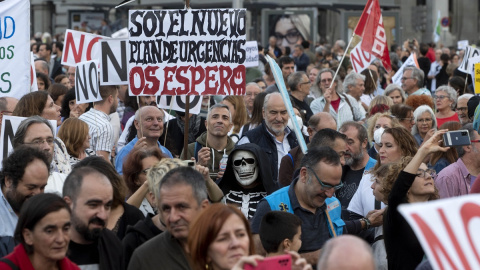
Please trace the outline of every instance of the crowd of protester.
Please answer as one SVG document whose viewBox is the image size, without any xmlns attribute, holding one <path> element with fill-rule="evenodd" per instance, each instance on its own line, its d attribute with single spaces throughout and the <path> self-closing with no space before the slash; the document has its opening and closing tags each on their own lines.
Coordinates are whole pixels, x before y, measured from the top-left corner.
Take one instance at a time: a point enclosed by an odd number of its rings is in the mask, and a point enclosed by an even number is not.
<svg viewBox="0 0 480 270">
<path fill-rule="evenodd" d="M 250 68 L 262 75 L 246 82 L 246 96 L 218 96 L 205 98 L 200 115 L 157 108 L 154 96 L 130 97 L 127 85 L 100 86 L 101 101 L 89 104 L 75 104 L 75 67 L 61 66 L 60 61 L 63 49 L 62 36 L 56 36 L 54 43 L 48 36 L 42 40 L 32 40 L 38 89 L 17 100 L 11 97 L 0 97 L 1 118 L 7 115 L 24 117 L 13 138 L 13 152 L 3 159 L 1 172 L 0 235 L 0 269 L 243 269 L 248 263 L 255 266 L 274 256 L 289 255 L 293 269 L 406 269 L 432 269 L 417 238 L 398 210 L 399 204 L 422 202 L 480 192 L 480 182 L 475 181 L 480 172 L 479 98 L 474 96 L 471 76 L 457 70 L 463 56 L 463 50 L 409 41 L 391 47 L 392 72 L 387 72 L 378 59 L 361 73 L 354 73 L 348 55 L 344 41 L 339 40 L 332 44 L 311 44 L 303 38 L 288 51 L 272 35 L 265 47 L 259 46 L 259 68 Z M 265 59 L 266 54 L 276 60 L 280 68 L 296 117 L 290 118 L 271 69 Z M 466 146 L 445 147 L 441 139 L 444 132 L 467 129 L 472 143 Z M 412 53 L 418 55 L 418 66 L 404 67 L 400 85 L 392 83 L 392 77 Z M 297 134 L 307 142 L 308 153 L 302 151 Z M 293 120 L 300 126 L 300 133 L 295 133 Z"/>
</svg>

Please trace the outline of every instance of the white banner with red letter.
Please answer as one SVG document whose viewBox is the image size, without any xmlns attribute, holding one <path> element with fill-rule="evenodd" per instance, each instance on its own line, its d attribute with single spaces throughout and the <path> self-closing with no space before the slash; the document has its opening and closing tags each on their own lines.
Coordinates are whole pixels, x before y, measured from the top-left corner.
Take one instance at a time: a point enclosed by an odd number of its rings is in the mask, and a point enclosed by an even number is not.
<svg viewBox="0 0 480 270">
<path fill-rule="evenodd" d="M 387 71 L 391 71 L 391 65 L 385 31 L 383 23 L 383 19 L 378 0 L 369 0 L 366 5 L 357 25 L 354 31 L 355 34 L 362 37 L 362 42 L 361 49 L 369 53 L 382 60 L 383 65 Z"/>
<path fill-rule="evenodd" d="M 480 195 L 476 194 L 459 197 L 439 200 L 426 203 L 404 204 L 399 207 L 399 211 L 405 218 L 413 229 L 427 256 L 434 269 L 480 269 Z"/>
<path fill-rule="evenodd" d="M 367 68 L 372 63 L 375 58 L 373 55 L 367 52 L 362 50 L 361 47 L 362 42 L 360 41 L 352 50 L 350 53 L 350 60 L 353 68 L 356 73 L 360 73 Z"/>
<path fill-rule="evenodd" d="M 19 99 L 24 95 L 30 91 L 31 74 L 30 65 L 30 9 L 30 0 L 7 0 L 0 2 L 0 85 L 0 96 L 9 96 Z"/>
<path fill-rule="evenodd" d="M 130 95 L 245 95 L 246 68 L 244 64 L 246 57 L 246 9 L 183 9 L 181 10 L 129 10 L 129 39 L 127 47 Z"/>
<path fill-rule="evenodd" d="M 66 29 L 64 47 L 61 64 L 63 65 L 74 66 L 78 63 L 93 60 L 99 61 L 101 57 L 101 52 L 100 45 L 98 41 L 107 37 L 101 36 L 78 31 Z"/>
</svg>

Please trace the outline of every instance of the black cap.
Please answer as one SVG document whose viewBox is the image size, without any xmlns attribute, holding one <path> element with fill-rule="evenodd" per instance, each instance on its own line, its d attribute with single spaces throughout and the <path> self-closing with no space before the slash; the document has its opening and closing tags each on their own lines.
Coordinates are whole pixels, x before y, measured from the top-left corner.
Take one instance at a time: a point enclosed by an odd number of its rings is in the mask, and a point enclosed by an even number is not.
<svg viewBox="0 0 480 270">
<path fill-rule="evenodd" d="M 475 110 L 480 102 L 480 97 L 478 96 L 474 96 L 470 98 L 467 103 L 468 111 L 468 115 L 469 119 L 473 119 L 475 111 Z"/>
</svg>

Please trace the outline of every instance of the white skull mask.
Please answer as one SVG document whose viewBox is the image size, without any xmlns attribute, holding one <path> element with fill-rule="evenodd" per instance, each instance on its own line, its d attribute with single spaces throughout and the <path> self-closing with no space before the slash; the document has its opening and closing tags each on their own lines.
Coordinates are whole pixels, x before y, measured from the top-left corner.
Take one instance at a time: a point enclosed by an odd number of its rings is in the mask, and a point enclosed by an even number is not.
<svg viewBox="0 0 480 270">
<path fill-rule="evenodd" d="M 237 150 L 233 155 L 233 167 L 235 176 L 237 181 L 243 186 L 247 186 L 253 183 L 257 179 L 258 175 L 258 167 L 257 163 L 256 158 L 251 152 L 244 150 Z"/>
</svg>

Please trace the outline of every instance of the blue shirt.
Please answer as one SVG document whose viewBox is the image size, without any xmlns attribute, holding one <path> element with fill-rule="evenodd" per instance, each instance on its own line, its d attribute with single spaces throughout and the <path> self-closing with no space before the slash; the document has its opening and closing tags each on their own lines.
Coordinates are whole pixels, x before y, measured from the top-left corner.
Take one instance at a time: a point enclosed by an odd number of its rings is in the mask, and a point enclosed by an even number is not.
<svg viewBox="0 0 480 270">
<path fill-rule="evenodd" d="M 138 140 L 138 139 L 137 135 L 132 141 L 122 148 L 116 157 L 115 162 L 115 167 L 117 171 L 120 175 L 123 175 L 123 163 L 125 158 L 131 151 Z M 171 153 L 168 149 L 164 147 L 157 141 L 158 146 L 162 153 L 166 155 L 170 158 L 174 158 L 173 157 Z"/>
<path fill-rule="evenodd" d="M 5 256 L 12 252 L 15 245 L 13 238 L 14 232 L 18 221 L 18 217 L 15 213 L 11 207 L 9 203 L 0 190 L 0 258 Z"/>
</svg>

